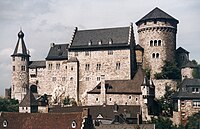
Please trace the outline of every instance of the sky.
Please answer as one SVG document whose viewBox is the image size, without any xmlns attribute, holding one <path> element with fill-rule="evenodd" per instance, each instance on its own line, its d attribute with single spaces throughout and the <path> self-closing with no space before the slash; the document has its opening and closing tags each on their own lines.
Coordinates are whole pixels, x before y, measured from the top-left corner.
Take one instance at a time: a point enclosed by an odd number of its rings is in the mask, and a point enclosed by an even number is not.
<svg viewBox="0 0 200 129">
<path fill-rule="evenodd" d="M 118 27 L 129 26 L 132 21 L 134 23 L 156 7 L 158 7 L 175 18 L 179 20 L 177 36 L 177 47 L 182 47 L 190 52 L 190 60 L 194 59 L 200 63 L 200 22 L 200 0 L 0 0 L 0 72 L 0 96 L 4 96 L 4 89 L 11 87 L 11 59 L 10 55 L 12 54 L 18 39 L 17 34 L 21 27 L 25 35 L 24 40 L 25 38 L 26 47 L 31 51 L 31 60 L 44 60 L 48 53 L 50 47 L 50 43 L 69 43 L 71 39 L 74 28 L 78 26 L 78 29 L 90 29 Z M 136 38 L 136 43 L 138 43 L 137 26 L 134 25 L 135 36 Z"/>
</svg>

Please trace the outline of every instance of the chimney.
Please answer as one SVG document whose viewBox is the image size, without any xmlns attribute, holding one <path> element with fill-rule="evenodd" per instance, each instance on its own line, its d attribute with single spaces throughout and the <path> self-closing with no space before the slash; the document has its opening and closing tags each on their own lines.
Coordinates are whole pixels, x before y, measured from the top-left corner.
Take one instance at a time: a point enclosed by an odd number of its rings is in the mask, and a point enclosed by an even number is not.
<svg viewBox="0 0 200 129">
<path fill-rule="evenodd" d="M 101 75 L 101 104 L 103 104 L 101 105 L 106 104 L 106 93 L 105 80 L 105 75 Z"/>
<path fill-rule="evenodd" d="M 132 36 L 131 38 L 133 31 L 133 23 L 131 21 L 129 29 L 129 33 L 128 44 L 132 43 L 131 42 L 131 40 Z"/>
</svg>

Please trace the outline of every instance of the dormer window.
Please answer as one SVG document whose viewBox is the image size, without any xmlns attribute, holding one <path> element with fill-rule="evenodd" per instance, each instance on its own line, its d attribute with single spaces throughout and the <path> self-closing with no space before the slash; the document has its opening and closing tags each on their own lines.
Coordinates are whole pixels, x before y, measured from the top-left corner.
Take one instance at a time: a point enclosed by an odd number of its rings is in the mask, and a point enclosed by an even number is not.
<svg viewBox="0 0 200 129">
<path fill-rule="evenodd" d="M 109 44 L 113 44 L 113 40 L 111 39 L 109 39 Z"/>
<path fill-rule="evenodd" d="M 90 40 L 88 43 L 89 46 L 92 45 L 92 41 Z"/>
<path fill-rule="evenodd" d="M 98 45 L 101 45 L 102 43 L 101 39 L 99 42 L 98 40 Z"/>
<path fill-rule="evenodd" d="M 192 88 L 192 93 L 199 93 L 199 88 Z"/>
</svg>

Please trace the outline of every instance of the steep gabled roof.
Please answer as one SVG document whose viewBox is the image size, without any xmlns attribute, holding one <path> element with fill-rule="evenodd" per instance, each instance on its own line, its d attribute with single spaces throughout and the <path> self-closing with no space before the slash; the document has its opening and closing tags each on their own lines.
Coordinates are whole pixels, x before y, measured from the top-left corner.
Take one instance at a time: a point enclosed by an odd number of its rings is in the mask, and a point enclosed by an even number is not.
<svg viewBox="0 0 200 129">
<path fill-rule="evenodd" d="M 107 80 L 105 81 L 106 87 L 106 94 L 141 94 L 141 85 L 143 84 L 144 76 L 143 72 L 141 67 L 140 66 L 134 78 L 132 79 L 134 80 Z M 99 83 L 94 89 L 88 92 L 88 94 L 100 94 L 101 90 L 101 83 Z"/>
<path fill-rule="evenodd" d="M 68 58 L 68 44 L 52 44 L 52 45 L 48 54 L 46 58 L 46 60 L 67 60 Z"/>
<path fill-rule="evenodd" d="M 67 113 L 78 112 L 83 110 L 83 108 L 89 108 L 90 112 L 91 115 L 93 119 L 98 119 L 98 116 L 102 116 L 104 120 L 105 119 L 111 120 L 113 119 L 115 114 L 118 113 L 116 114 L 121 114 L 125 113 L 125 111 L 130 114 L 129 118 L 137 118 L 137 114 L 141 114 L 141 109 L 140 105 L 118 105 L 118 109 L 117 112 L 115 112 L 114 105 L 96 105 L 92 106 L 73 106 L 65 107 L 55 106 L 51 108 L 49 112 L 52 113 Z"/>
<path fill-rule="evenodd" d="M 200 93 L 192 93 L 191 88 L 193 87 L 197 88 L 196 87 L 200 88 L 200 79 L 191 79 L 187 78 L 183 80 L 179 86 L 179 90 L 173 95 L 173 98 L 178 99 L 176 98 L 182 99 L 180 98 L 185 99 L 199 99 L 200 97 Z"/>
<path fill-rule="evenodd" d="M 27 53 L 27 49 L 23 38 L 24 38 L 24 34 L 21 29 L 20 32 L 18 34 L 18 39 L 14 52 L 11 56 L 31 56 Z"/>
<path fill-rule="evenodd" d="M 30 61 L 29 64 L 29 68 L 45 68 L 46 66 L 46 61 Z"/>
<path fill-rule="evenodd" d="M 194 63 L 195 62 L 189 61 L 185 64 L 187 65 L 182 66 L 182 68 L 187 68 L 185 67 L 190 68 L 196 68 L 198 66 Z"/>
<path fill-rule="evenodd" d="M 101 29 L 83 30 L 77 30 L 76 34 L 75 32 L 74 38 L 70 47 L 69 50 L 72 50 L 80 48 L 106 48 L 115 47 L 130 46 L 128 45 L 129 35 L 129 31 L 130 27 L 119 27 L 117 28 L 109 28 Z M 100 45 L 99 43 L 100 41 Z"/>
<path fill-rule="evenodd" d="M 183 48 L 181 47 L 179 47 L 176 51 L 176 53 L 184 53 L 189 54 L 189 52 Z"/>
<path fill-rule="evenodd" d="M 4 129 L 72 129 L 72 123 L 75 123 L 76 127 L 75 125 L 74 129 L 81 129 L 83 123 L 82 112 L 64 113 L 26 113 L 2 112 L 0 116 L 0 128 L 2 129 L 4 128 L 2 123 L 5 121 L 7 122 L 7 127 Z"/>
<path fill-rule="evenodd" d="M 138 21 L 137 20 L 136 25 L 139 25 L 139 23 L 144 22 L 150 20 L 156 20 L 156 19 L 160 20 L 164 19 L 162 20 L 168 20 L 175 21 L 177 25 L 179 22 L 179 21 L 168 14 L 162 10 L 157 7 L 155 8 L 142 18 Z"/>
<path fill-rule="evenodd" d="M 144 48 L 142 47 L 138 44 L 135 46 L 135 50 L 140 50 L 144 51 Z"/>
<path fill-rule="evenodd" d="M 28 92 L 23 99 L 19 105 L 19 107 L 24 107 L 37 106 L 38 104 L 38 103 L 33 94 L 31 91 L 28 91 Z"/>
</svg>

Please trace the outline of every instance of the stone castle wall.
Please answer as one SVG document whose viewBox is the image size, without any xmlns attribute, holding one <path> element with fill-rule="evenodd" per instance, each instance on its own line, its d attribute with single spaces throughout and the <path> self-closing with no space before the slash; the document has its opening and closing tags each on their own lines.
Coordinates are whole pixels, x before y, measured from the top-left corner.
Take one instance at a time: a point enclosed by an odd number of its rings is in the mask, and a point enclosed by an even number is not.
<svg viewBox="0 0 200 129">
<path fill-rule="evenodd" d="M 128 94 L 130 95 L 126 94 L 106 94 L 106 104 L 109 105 L 114 105 L 115 103 L 119 105 L 139 105 L 140 103 L 140 95 Z M 88 98 L 89 98 L 87 102 L 87 105 L 102 105 L 101 101 L 102 97 L 101 99 L 101 94 L 88 94 Z"/>
<path fill-rule="evenodd" d="M 27 56 L 23 62 L 21 57 L 13 57 L 14 59 L 12 61 L 12 68 L 13 66 L 12 73 L 12 78 L 11 87 L 12 85 L 11 92 L 11 98 L 15 98 L 19 100 L 20 102 L 23 99 L 27 91 L 29 81 L 28 70 L 28 64 L 27 62 L 29 61 Z M 22 68 L 24 65 L 24 70 L 22 70 Z"/>
<path fill-rule="evenodd" d="M 172 88 L 170 89 L 176 90 L 177 89 L 177 85 L 180 83 L 179 80 L 164 79 L 153 79 L 153 82 L 155 86 L 155 98 L 160 99 L 165 93 L 166 86 L 168 86 Z"/>
<path fill-rule="evenodd" d="M 105 80 L 117 80 L 130 79 L 131 77 L 131 70 L 130 53 L 130 49 L 127 49 L 123 50 L 115 50 L 109 51 L 111 50 L 93 51 L 80 51 L 79 50 L 78 55 L 74 55 L 78 53 L 74 52 L 69 52 L 69 58 L 74 57 L 78 58 L 79 64 L 79 94 L 81 99 L 82 99 L 86 98 L 87 92 L 93 89 L 101 80 L 101 75 L 105 75 Z M 118 70 L 116 64 L 118 63 L 120 68 Z M 111 52 L 110 53 L 110 54 L 107 53 Z"/>
<path fill-rule="evenodd" d="M 193 74 L 192 76 L 193 70 L 193 68 L 187 68 L 189 67 L 185 68 L 182 68 L 181 70 L 182 80 L 186 78 L 190 78 L 193 79 Z"/>
<path fill-rule="evenodd" d="M 164 61 L 172 61 L 175 59 L 176 41 L 176 26 L 173 25 L 167 22 L 157 21 L 155 24 L 153 21 L 151 22 L 141 23 L 143 24 L 139 25 L 138 28 L 139 42 L 140 46 L 144 48 L 144 59 L 143 64 L 144 68 L 150 68 L 152 72 L 151 73 L 151 77 L 154 78 L 154 74 L 157 73 L 161 72 L 162 68 L 163 64 L 164 66 Z"/>
</svg>

